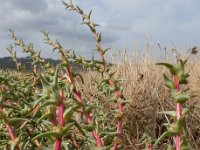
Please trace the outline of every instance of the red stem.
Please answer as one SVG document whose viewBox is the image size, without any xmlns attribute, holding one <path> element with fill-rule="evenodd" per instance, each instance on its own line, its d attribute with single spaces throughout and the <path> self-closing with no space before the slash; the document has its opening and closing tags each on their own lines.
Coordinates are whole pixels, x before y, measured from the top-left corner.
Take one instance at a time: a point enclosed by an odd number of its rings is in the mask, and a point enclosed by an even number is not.
<svg viewBox="0 0 200 150">
<path fill-rule="evenodd" d="M 121 138 L 123 133 L 123 126 L 122 128 L 123 124 L 122 119 L 121 117 L 118 121 L 117 131 L 118 133 L 118 138 Z M 119 103 L 118 104 L 118 111 L 121 115 L 123 112 L 123 104 Z M 119 90 L 116 90 L 115 92 L 115 96 L 118 98 L 122 97 L 121 96 L 121 94 Z M 116 140 L 114 145 L 113 150 L 117 150 L 118 141 Z M 109 85 L 111 86 L 115 86 L 115 84 L 113 80 L 109 80 Z"/>
<path fill-rule="evenodd" d="M 153 144 L 149 144 L 149 150 L 153 150 Z"/>
<path fill-rule="evenodd" d="M 92 132 L 93 138 L 95 139 L 97 147 L 101 147 L 103 146 L 103 142 L 100 137 L 96 132 L 95 130 L 93 131 Z M 66 78 L 69 79 L 70 84 L 74 85 L 72 84 L 74 84 L 74 79 L 72 75 L 71 71 L 69 67 L 67 67 L 67 74 L 69 78 L 68 78 L 65 76 L 62 77 L 62 79 Z M 74 90 L 73 93 L 74 91 L 74 96 L 77 101 L 81 103 L 83 103 L 81 95 L 78 91 Z M 90 124 L 92 120 L 92 118 L 89 113 L 84 112 L 84 114 L 86 117 L 87 123 Z"/>
<path fill-rule="evenodd" d="M 13 131 L 12 127 L 10 125 L 6 124 L 6 127 L 9 133 L 11 140 L 15 140 L 14 132 Z"/>
<path fill-rule="evenodd" d="M 14 133 L 12 127 L 8 124 L 6 122 L 6 127 L 9 133 L 9 135 L 12 141 L 13 140 L 15 139 Z M 0 112 L 3 112 L 3 110 L 1 106 L 0 108 Z"/>
<path fill-rule="evenodd" d="M 64 120 L 63 116 L 64 110 L 64 91 L 62 90 L 60 91 L 61 101 L 58 107 L 58 121 L 59 125 L 64 126 Z"/>
<path fill-rule="evenodd" d="M 60 150 L 61 149 L 62 139 L 63 138 L 58 138 L 56 139 L 55 150 Z"/>
<path fill-rule="evenodd" d="M 102 147 L 103 146 L 103 142 L 100 137 L 96 132 L 94 129 L 92 132 L 93 138 L 94 138 L 96 142 L 96 146 L 98 147 Z M 81 103 L 83 103 L 82 98 L 80 93 L 76 91 L 74 91 L 74 96 L 78 102 L 79 101 Z M 88 124 L 90 124 L 92 122 L 92 118 L 90 114 L 85 112 L 84 113 L 84 114 L 86 118 Z"/>
<path fill-rule="evenodd" d="M 122 131 L 123 133 L 122 128 L 122 119 L 119 119 L 118 122 L 118 136 L 121 137 L 122 135 Z M 119 113 L 123 113 L 123 106 L 120 102 L 118 105 L 118 109 Z"/>
<path fill-rule="evenodd" d="M 177 122 L 179 120 L 182 115 L 182 104 L 181 103 L 177 103 L 176 108 L 176 112 Z M 176 150 L 181 150 L 181 145 L 182 135 L 180 132 L 176 137 Z M 174 80 L 176 88 L 177 93 L 178 92 L 180 87 L 179 88 L 180 84 L 179 86 L 179 80 L 177 76 L 174 76 Z"/>
<path fill-rule="evenodd" d="M 74 81 L 71 71 L 69 67 L 67 67 L 67 73 L 69 77 L 71 85 L 72 83 L 73 85 Z"/>
<path fill-rule="evenodd" d="M 59 102 L 58 111 L 58 123 L 62 128 L 64 125 L 64 120 L 63 116 L 64 110 L 64 92 L 62 89 L 60 92 L 61 100 L 60 104 Z M 61 148 L 62 142 L 62 138 L 58 138 L 56 139 L 55 150 L 60 150 Z"/>
</svg>

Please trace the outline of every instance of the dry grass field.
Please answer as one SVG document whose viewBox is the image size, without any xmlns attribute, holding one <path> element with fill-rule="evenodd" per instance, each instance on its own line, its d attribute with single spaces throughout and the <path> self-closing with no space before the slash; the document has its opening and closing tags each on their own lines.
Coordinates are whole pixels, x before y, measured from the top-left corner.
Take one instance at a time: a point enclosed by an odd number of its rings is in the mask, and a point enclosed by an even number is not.
<svg viewBox="0 0 200 150">
<path fill-rule="evenodd" d="M 156 64 L 159 60 L 152 58 L 143 57 L 139 63 L 134 54 L 126 56 L 127 54 L 122 54 L 117 64 L 113 69 L 116 70 L 116 76 L 121 79 L 123 79 L 124 93 L 127 99 L 132 101 L 126 106 L 125 113 L 126 117 L 124 127 L 124 144 L 126 149 L 140 150 L 145 148 L 145 143 L 142 144 L 140 140 L 146 130 L 150 130 L 150 136 L 153 138 L 157 138 L 166 130 L 164 126 L 162 126 L 163 123 L 172 122 L 168 116 L 159 114 L 157 113 L 161 111 L 171 110 L 175 110 L 175 106 L 171 99 L 169 95 L 168 90 L 165 86 L 163 75 L 165 73 L 169 73 L 168 70 L 161 66 L 157 66 Z M 191 56 L 188 64 L 185 71 L 190 73 L 189 84 L 185 87 L 180 87 L 185 89 L 184 90 L 196 95 L 196 97 L 192 100 L 187 103 L 187 106 L 196 105 L 200 105 L 199 99 L 200 87 L 200 63 L 199 56 L 197 55 L 195 56 Z M 187 118 L 188 138 L 190 145 L 195 149 L 200 149 L 200 109 L 196 108 L 197 109 L 192 110 Z M 97 92 L 90 88 L 91 80 L 99 78 L 94 74 L 96 73 L 88 72 L 83 75 L 88 79 L 85 86 L 88 88 L 83 88 L 87 94 Z M 168 148 L 166 143 L 170 141 L 165 140 L 162 144 L 161 150 Z M 173 58 L 168 58 L 166 61 L 173 64 Z M 173 141 L 173 139 L 169 139 L 167 140 Z"/>
</svg>

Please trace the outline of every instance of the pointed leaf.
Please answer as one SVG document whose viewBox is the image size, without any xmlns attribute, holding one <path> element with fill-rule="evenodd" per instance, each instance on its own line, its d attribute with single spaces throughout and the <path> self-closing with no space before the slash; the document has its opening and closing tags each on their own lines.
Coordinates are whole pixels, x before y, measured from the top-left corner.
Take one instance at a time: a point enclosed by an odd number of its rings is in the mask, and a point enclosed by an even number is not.
<svg viewBox="0 0 200 150">
<path fill-rule="evenodd" d="M 39 134 L 33 138 L 32 137 L 32 141 L 33 141 L 40 138 L 48 137 L 52 137 L 52 136 L 57 138 L 58 137 L 60 136 L 60 133 L 53 131 L 49 131 L 51 132 L 46 132 Z"/>
<path fill-rule="evenodd" d="M 167 131 L 165 132 L 155 141 L 154 146 L 155 146 L 161 141 L 165 139 L 166 137 L 171 136 L 174 134 L 168 131 Z"/>
<path fill-rule="evenodd" d="M 163 112 L 159 112 L 159 114 L 164 114 L 169 115 L 173 117 L 176 117 L 176 111 L 161 111 Z"/>
<path fill-rule="evenodd" d="M 177 74 L 176 73 L 175 67 L 171 64 L 167 63 L 156 63 L 156 65 L 161 65 L 167 67 L 169 69 L 171 74 L 173 75 Z"/>
<path fill-rule="evenodd" d="M 177 92 L 173 91 L 171 94 L 172 97 L 176 103 L 185 103 L 190 97 L 190 95 L 186 94 L 188 95 L 184 94 L 180 93 L 182 92 Z"/>
</svg>

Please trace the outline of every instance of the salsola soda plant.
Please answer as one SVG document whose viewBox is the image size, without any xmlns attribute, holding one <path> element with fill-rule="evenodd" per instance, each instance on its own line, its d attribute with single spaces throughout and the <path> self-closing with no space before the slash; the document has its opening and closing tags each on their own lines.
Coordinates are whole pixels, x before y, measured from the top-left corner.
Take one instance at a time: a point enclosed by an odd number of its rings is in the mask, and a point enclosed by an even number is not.
<svg viewBox="0 0 200 150">
<path fill-rule="evenodd" d="M 161 65 L 166 67 L 170 70 L 170 75 L 168 75 L 164 74 L 164 77 L 167 88 L 169 89 L 170 95 L 173 101 L 176 106 L 176 111 L 166 111 L 160 112 L 161 114 L 170 115 L 174 121 L 173 123 L 167 123 L 163 125 L 165 125 L 167 129 L 155 142 L 154 146 L 156 147 L 157 144 L 161 141 L 167 137 L 171 137 L 175 139 L 174 140 L 175 146 L 170 144 L 168 145 L 168 149 L 175 150 L 173 149 L 180 150 L 192 150 L 192 148 L 188 145 L 187 140 L 186 118 L 190 110 L 194 108 L 195 107 L 191 107 L 187 108 L 186 106 L 186 102 L 192 98 L 194 96 L 184 91 L 181 87 L 181 85 L 185 85 L 189 84 L 187 79 L 189 75 L 188 73 L 185 73 L 185 66 L 187 62 L 187 59 L 183 60 L 180 58 L 178 59 L 177 60 L 177 64 L 173 65 L 174 64 L 164 63 L 159 63 L 156 65 Z"/>
<path fill-rule="evenodd" d="M 111 64 L 105 61 L 104 56 L 109 49 L 103 49 L 101 45 L 102 38 L 101 33 L 97 32 L 95 23 L 90 20 L 91 10 L 89 14 L 84 13 L 80 8 L 72 3 L 62 2 L 67 10 L 72 10 L 81 15 L 82 19 L 82 23 L 87 25 L 90 29 L 96 42 L 96 49 L 100 56 L 100 60 L 92 58 L 91 60 L 81 57 L 77 57 L 75 52 L 69 49 L 64 49 L 62 45 L 56 40 L 52 40 L 49 36 L 48 32 L 43 31 L 45 43 L 51 45 L 53 50 L 60 54 L 60 62 L 55 68 L 43 58 L 34 49 L 33 44 L 26 44 L 14 34 L 14 30 L 10 32 L 15 46 L 20 47 L 25 54 L 32 59 L 32 71 L 26 71 L 23 66 L 18 60 L 12 44 L 7 48 L 17 66 L 17 71 L 2 71 L 0 75 L 0 149 L 15 149 L 19 150 L 32 149 L 54 150 L 68 149 L 110 149 L 117 150 L 123 147 L 122 141 L 123 129 L 124 106 L 128 102 L 123 95 L 123 88 L 119 85 L 121 80 L 115 79 L 113 70 L 111 72 Z M 71 66 L 72 63 L 80 65 L 86 70 L 95 71 L 101 75 L 101 80 L 93 80 L 94 83 L 92 88 L 97 89 L 98 93 L 88 95 L 84 94 L 84 89 L 77 88 L 76 83 L 77 80 L 84 84 L 84 80 L 80 73 L 76 72 Z"/>
</svg>

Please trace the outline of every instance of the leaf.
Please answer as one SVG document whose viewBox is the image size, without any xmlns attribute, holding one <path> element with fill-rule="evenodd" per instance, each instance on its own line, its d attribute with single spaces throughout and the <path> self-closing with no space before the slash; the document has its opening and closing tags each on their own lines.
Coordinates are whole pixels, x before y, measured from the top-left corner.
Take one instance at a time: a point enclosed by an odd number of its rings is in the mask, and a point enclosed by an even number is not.
<svg viewBox="0 0 200 150">
<path fill-rule="evenodd" d="M 155 146 L 161 141 L 165 139 L 166 137 L 174 135 L 174 134 L 168 131 L 165 132 L 155 141 L 154 146 Z"/>
<path fill-rule="evenodd" d="M 59 103 L 54 101 L 54 100 L 47 100 L 49 101 L 45 101 L 37 110 L 38 111 L 34 113 L 34 117 L 37 113 L 38 112 L 44 107 L 51 105 L 57 105 Z"/>
<path fill-rule="evenodd" d="M 128 103 L 132 102 L 132 100 L 122 100 L 120 101 L 122 105 L 124 105 Z"/>
<path fill-rule="evenodd" d="M 173 117 L 176 117 L 176 111 L 162 111 L 158 113 L 160 114 L 164 114 L 169 115 Z"/>
<path fill-rule="evenodd" d="M 45 114 L 41 117 L 38 119 L 37 123 L 39 123 L 46 118 L 49 118 L 51 115 L 51 113 L 47 113 Z"/>
<path fill-rule="evenodd" d="M 33 107 L 35 108 L 38 104 L 47 98 L 47 97 L 48 96 L 44 95 L 30 104 L 35 105 Z"/>
<path fill-rule="evenodd" d="M 165 80 L 166 85 L 170 90 L 175 89 L 175 85 L 173 81 L 166 76 L 166 74 L 163 75 Z"/>
<path fill-rule="evenodd" d="M 54 76 L 53 83 L 52 84 L 53 88 L 57 89 L 58 87 L 57 83 L 58 85 L 58 74 L 60 65 L 57 65 L 56 70 Z"/>
<path fill-rule="evenodd" d="M 83 11 L 79 8 L 81 7 L 76 6 L 78 10 L 79 13 L 82 14 L 83 14 Z"/>
<path fill-rule="evenodd" d="M 117 136 L 118 134 L 118 132 L 101 132 L 100 135 L 101 138 L 107 135 L 110 136 Z"/>
<path fill-rule="evenodd" d="M 8 124 L 13 124 L 19 121 L 24 121 L 31 122 L 29 119 L 25 118 L 11 118 L 13 119 L 9 119 Z"/>
<path fill-rule="evenodd" d="M 191 106 L 193 107 L 185 108 L 183 110 L 183 114 L 184 116 L 188 114 L 191 110 L 195 108 L 195 106 Z"/>
<path fill-rule="evenodd" d="M 97 42 L 100 43 L 102 39 L 101 37 L 101 33 L 100 32 L 97 36 Z M 103 53 L 103 55 L 104 55 L 104 54 Z"/>
<path fill-rule="evenodd" d="M 84 125 L 83 127 L 86 131 L 91 132 L 95 129 L 94 125 Z"/>
<path fill-rule="evenodd" d="M 70 123 L 63 128 L 63 130 L 62 134 L 64 135 L 73 127 L 75 123 L 73 122 L 71 123 Z"/>
<path fill-rule="evenodd" d="M 174 150 L 174 147 L 170 144 L 168 144 L 167 150 Z"/>
<path fill-rule="evenodd" d="M 92 11 L 91 9 L 88 15 L 89 20 L 91 17 Z"/>
<path fill-rule="evenodd" d="M 33 141 L 40 138 L 48 137 L 48 138 L 52 136 L 56 138 L 59 137 L 60 137 L 60 133 L 55 131 L 49 131 L 51 132 L 46 132 L 39 134 L 33 138 L 32 137 L 32 141 Z"/>
<path fill-rule="evenodd" d="M 161 65 L 167 67 L 170 71 L 171 74 L 174 75 L 176 74 L 176 70 L 174 66 L 172 64 L 166 63 L 156 63 L 156 65 Z"/>
<path fill-rule="evenodd" d="M 108 48 L 102 51 L 104 52 L 102 53 L 103 55 L 112 48 Z"/>
<path fill-rule="evenodd" d="M 172 97 L 176 103 L 185 103 L 190 97 L 191 99 L 190 95 L 186 94 L 188 95 L 184 94 L 180 93 L 182 92 L 177 92 L 173 91 L 171 94 Z"/>
<path fill-rule="evenodd" d="M 65 109 L 64 115 L 63 115 L 66 120 L 70 119 L 75 111 L 77 109 L 81 107 L 78 105 L 75 106 L 71 107 L 66 110 Z"/>
<path fill-rule="evenodd" d="M 81 74 L 77 73 L 75 73 L 74 76 L 75 78 L 76 76 L 80 77 L 82 84 L 84 84 L 84 80 Z"/>
<path fill-rule="evenodd" d="M 87 136 L 85 132 L 76 120 L 72 119 L 69 120 L 69 121 L 74 123 L 74 126 L 76 126 L 78 130 L 82 133 L 82 135 L 86 137 Z"/>
<path fill-rule="evenodd" d="M 61 97 L 58 90 L 52 87 L 52 92 L 50 96 L 50 99 L 58 104 L 61 100 Z"/>
</svg>

